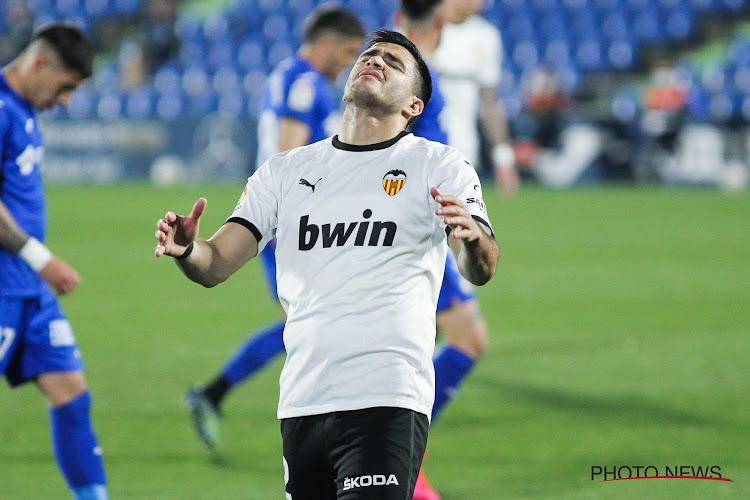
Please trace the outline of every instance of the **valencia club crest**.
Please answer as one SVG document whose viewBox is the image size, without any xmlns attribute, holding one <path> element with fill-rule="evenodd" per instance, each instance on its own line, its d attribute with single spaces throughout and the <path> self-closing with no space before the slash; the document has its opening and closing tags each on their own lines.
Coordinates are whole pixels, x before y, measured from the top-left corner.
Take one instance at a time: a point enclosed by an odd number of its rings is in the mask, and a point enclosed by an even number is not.
<svg viewBox="0 0 750 500">
<path fill-rule="evenodd" d="M 386 173 L 383 179 L 383 187 L 385 191 L 389 196 L 393 196 L 397 194 L 405 184 L 407 177 L 404 171 L 399 169 L 395 169 Z"/>
</svg>

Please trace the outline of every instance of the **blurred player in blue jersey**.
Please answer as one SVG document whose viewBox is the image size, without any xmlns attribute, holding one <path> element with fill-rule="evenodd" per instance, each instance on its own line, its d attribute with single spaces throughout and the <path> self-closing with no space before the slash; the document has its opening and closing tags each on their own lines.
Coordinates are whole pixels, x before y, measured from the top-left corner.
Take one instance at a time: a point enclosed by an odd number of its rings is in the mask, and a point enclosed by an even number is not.
<svg viewBox="0 0 750 500">
<path fill-rule="evenodd" d="M 342 100 L 334 87 L 336 78 L 345 69 L 352 67 L 364 42 L 365 31 L 357 17 L 348 10 L 334 6 L 321 6 L 310 14 L 305 21 L 303 42 L 295 56 L 281 62 L 268 78 L 264 92 L 262 109 L 258 126 L 258 168 L 273 154 L 322 140 L 336 133 L 340 122 L 339 106 Z M 219 440 L 219 427 L 218 420 L 221 403 L 230 390 L 284 352 L 283 334 L 285 322 L 284 310 L 280 307 L 282 319 L 251 334 L 212 382 L 203 388 L 195 388 L 186 394 L 185 401 L 192 414 L 195 428 L 200 438 L 209 449 L 215 449 Z M 272 299 L 277 302 L 275 244 L 275 239 L 267 244 L 260 255 Z"/>
<path fill-rule="evenodd" d="M 455 393 L 463 379 L 467 377 L 476 362 L 486 349 L 487 341 L 487 329 L 472 286 L 459 272 L 455 257 L 449 252 L 447 256 L 443 280 L 437 306 L 437 326 L 446 341 L 434 359 L 436 382 L 436 392 L 432 415 L 432 425 Z M 411 126 L 411 130 L 415 135 L 446 144 L 448 140 L 447 132 L 441 122 L 445 119 L 445 100 L 441 88 L 440 78 L 430 63 L 441 38 L 442 29 L 446 21 L 441 0 L 401 0 L 400 9 L 396 14 L 396 22 L 398 29 L 417 46 L 430 68 L 433 84 L 432 99 L 424 111 Z M 421 469 L 414 492 L 414 500 L 439 500 L 439 494 L 433 490 Z"/>
<path fill-rule="evenodd" d="M 91 44 L 80 30 L 67 24 L 51 24 L 36 32 L 28 46 L 0 73 L 0 227 L 0 371 L 13 388 L 28 381 L 34 381 L 47 400 L 50 409 L 53 449 L 58 464 L 75 498 L 82 500 L 107 499 L 106 480 L 101 451 L 91 424 L 91 399 L 84 376 L 82 362 L 71 327 L 54 294 L 66 294 L 75 290 L 81 280 L 75 270 L 45 247 L 46 221 L 45 197 L 40 165 L 44 146 L 36 112 L 68 103 L 73 92 L 85 78 L 91 77 L 93 52 Z"/>
</svg>

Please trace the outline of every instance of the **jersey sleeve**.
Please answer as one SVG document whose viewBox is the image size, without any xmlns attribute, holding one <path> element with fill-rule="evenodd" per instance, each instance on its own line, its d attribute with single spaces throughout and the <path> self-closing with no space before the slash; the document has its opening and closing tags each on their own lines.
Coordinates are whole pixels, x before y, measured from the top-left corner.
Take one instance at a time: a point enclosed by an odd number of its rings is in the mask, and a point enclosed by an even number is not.
<svg viewBox="0 0 750 500">
<path fill-rule="evenodd" d="M 438 188 L 443 194 L 456 196 L 465 203 L 472 217 L 479 223 L 487 228 L 494 238 L 494 233 L 483 198 L 481 184 L 475 169 L 471 165 L 457 150 L 451 149 L 450 153 L 446 155 L 441 164 L 435 171 L 435 176 L 432 181 L 434 186 Z M 449 233 L 449 227 L 440 220 L 441 227 L 445 232 Z"/>
<path fill-rule="evenodd" d="M 308 127 L 313 128 L 316 122 L 316 111 L 318 104 L 323 94 L 321 87 L 321 82 L 311 73 L 303 73 L 298 75 L 291 83 L 282 100 L 275 111 L 277 116 L 295 119 L 306 124 Z"/>
<path fill-rule="evenodd" d="M 480 67 L 478 78 L 481 87 L 486 88 L 493 88 L 498 86 L 500 82 L 501 66 L 503 53 L 502 52 L 502 42 L 500 34 L 498 30 L 492 26 L 487 26 L 485 38 L 482 49 L 483 61 Z"/>
<path fill-rule="evenodd" d="M 248 180 L 232 215 L 227 219 L 227 223 L 232 222 L 240 224 L 247 228 L 257 239 L 260 252 L 270 240 L 274 238 L 278 221 L 279 189 L 275 184 L 275 180 L 269 164 L 270 160 L 264 163 Z"/>
</svg>

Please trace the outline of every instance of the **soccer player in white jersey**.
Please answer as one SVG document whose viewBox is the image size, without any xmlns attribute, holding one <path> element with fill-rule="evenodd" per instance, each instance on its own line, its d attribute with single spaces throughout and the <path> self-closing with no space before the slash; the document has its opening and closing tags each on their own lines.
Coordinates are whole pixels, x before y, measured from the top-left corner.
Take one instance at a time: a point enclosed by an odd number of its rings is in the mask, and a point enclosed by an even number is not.
<svg viewBox="0 0 750 500">
<path fill-rule="evenodd" d="M 463 153 L 474 166 L 482 165 L 477 119 L 491 148 L 494 178 L 499 189 L 507 197 L 513 196 L 519 187 L 519 176 L 515 168 L 515 155 L 509 141 L 507 123 L 504 106 L 498 98 L 498 87 L 500 78 L 502 55 L 502 42 L 500 33 L 496 27 L 478 15 L 484 5 L 484 0 L 444 0 L 445 13 L 448 23 L 444 26 L 440 43 L 434 57 L 434 64 L 442 78 L 442 85 L 446 100 L 446 110 L 444 114 L 449 143 Z"/>
<path fill-rule="evenodd" d="M 494 275 L 500 252 L 483 204 L 478 174 L 455 149 L 417 137 L 405 131 L 408 122 L 420 114 L 431 95 L 430 73 L 416 48 L 404 35 L 379 29 L 351 71 L 345 90 L 346 107 L 338 136 L 273 156 L 249 179 L 232 216 L 209 240 L 198 239 L 199 221 L 207 202 L 201 197 L 186 217 L 170 212 L 157 222 L 155 256 L 171 255 L 186 277 L 209 288 L 223 282 L 254 256 L 272 237 L 277 237 L 278 295 L 288 317 L 284 334 L 287 356 L 281 376 L 278 415 L 281 421 L 286 496 L 295 500 L 324 499 L 410 499 L 423 456 L 435 387 L 432 360 L 435 336 L 435 310 L 448 246 L 456 254 L 460 271 L 472 284 L 483 285 Z"/>
</svg>

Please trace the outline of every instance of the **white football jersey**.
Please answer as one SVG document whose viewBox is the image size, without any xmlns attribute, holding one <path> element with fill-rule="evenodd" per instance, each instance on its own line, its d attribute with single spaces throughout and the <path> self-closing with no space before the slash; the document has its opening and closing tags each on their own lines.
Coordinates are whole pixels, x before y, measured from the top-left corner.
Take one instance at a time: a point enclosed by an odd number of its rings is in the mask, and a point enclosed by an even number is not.
<svg viewBox="0 0 750 500">
<path fill-rule="evenodd" d="M 388 142 L 365 146 L 344 145 L 335 137 L 275 155 L 250 177 L 234 212 L 227 222 L 241 223 L 255 234 L 262 247 L 275 236 L 279 300 L 288 315 L 284 335 L 287 356 L 280 380 L 279 419 L 381 406 L 407 408 L 430 416 L 434 398 L 434 373 L 432 359 L 436 334 L 435 310 L 445 264 L 447 227 L 433 211 L 439 206 L 430 195 L 430 186 L 463 199 L 474 217 L 491 229 L 476 172 L 454 148 L 403 133 Z"/>
<path fill-rule="evenodd" d="M 500 78 L 502 55 L 502 44 L 500 34 L 496 27 L 479 16 L 472 16 L 460 24 L 446 24 L 443 29 L 440 43 L 434 55 L 433 62 L 441 77 L 441 85 L 446 103 L 445 110 L 441 115 L 443 127 L 447 130 L 449 143 L 463 153 L 474 166 L 479 166 L 479 141 L 477 125 L 481 88 L 493 88 L 498 86 Z"/>
</svg>

